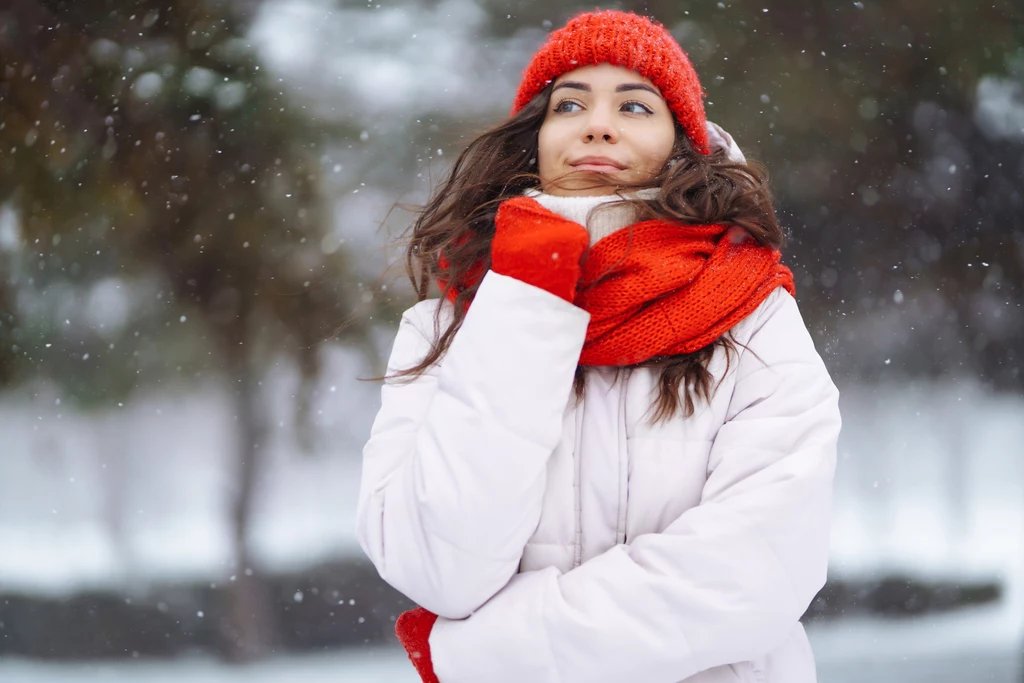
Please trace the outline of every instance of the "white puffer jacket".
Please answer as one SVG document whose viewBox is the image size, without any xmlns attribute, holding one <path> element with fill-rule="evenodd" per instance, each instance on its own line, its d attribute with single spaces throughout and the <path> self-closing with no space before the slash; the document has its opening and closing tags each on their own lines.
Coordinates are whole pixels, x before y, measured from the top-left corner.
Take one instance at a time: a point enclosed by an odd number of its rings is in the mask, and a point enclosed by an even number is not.
<svg viewBox="0 0 1024 683">
<path fill-rule="evenodd" d="M 539 288 L 489 271 L 449 351 L 437 366 L 411 383 L 388 381 L 382 389 L 382 405 L 365 448 L 357 531 L 361 545 L 387 583 L 440 616 L 430 637 L 433 664 L 441 683 L 813 683 L 814 660 L 799 619 L 825 581 L 832 484 L 840 422 L 837 391 L 815 349 L 792 296 L 779 288 L 732 331 L 740 353 L 728 366 L 721 349 L 708 367 L 721 383 L 709 405 L 699 405 L 695 415 L 652 425 L 646 417 L 657 394 L 657 372 L 643 368 L 615 380 L 615 369 L 588 369 L 584 401 L 576 402 L 571 387 L 590 315 Z M 438 300 L 420 302 L 404 314 L 389 363 L 389 373 L 414 366 L 425 356 L 435 335 L 434 316 Z"/>
</svg>

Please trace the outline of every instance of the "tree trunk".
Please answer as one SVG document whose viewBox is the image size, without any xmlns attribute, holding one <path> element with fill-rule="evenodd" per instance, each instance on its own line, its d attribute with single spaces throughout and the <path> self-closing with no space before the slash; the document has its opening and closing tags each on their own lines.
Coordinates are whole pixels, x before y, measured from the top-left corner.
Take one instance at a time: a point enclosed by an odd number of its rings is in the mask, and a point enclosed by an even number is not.
<svg viewBox="0 0 1024 683">
<path fill-rule="evenodd" d="M 95 416 L 91 421 L 95 428 L 96 443 L 94 451 L 103 493 L 102 506 L 102 516 L 106 527 L 110 534 L 118 566 L 123 567 L 125 587 L 131 590 L 138 589 L 139 574 L 125 528 L 127 506 L 126 499 L 132 489 L 129 459 L 126 450 L 126 439 L 123 427 L 123 413 L 107 410 Z"/>
<path fill-rule="evenodd" d="M 233 548 L 233 578 L 223 588 L 219 630 L 222 652 L 227 659 L 240 662 L 251 661 L 265 656 L 273 650 L 277 642 L 276 625 L 271 598 L 264 580 L 253 563 L 247 539 L 255 497 L 255 488 L 263 460 L 263 437 L 265 432 L 256 383 L 253 379 L 253 373 L 242 347 L 236 347 L 237 357 L 231 359 L 230 377 L 232 386 L 237 432 L 236 473 L 230 514 Z"/>
<path fill-rule="evenodd" d="M 15 328 L 16 320 L 14 306 L 13 286 L 0 277 L 0 389 L 15 382 Z"/>
</svg>

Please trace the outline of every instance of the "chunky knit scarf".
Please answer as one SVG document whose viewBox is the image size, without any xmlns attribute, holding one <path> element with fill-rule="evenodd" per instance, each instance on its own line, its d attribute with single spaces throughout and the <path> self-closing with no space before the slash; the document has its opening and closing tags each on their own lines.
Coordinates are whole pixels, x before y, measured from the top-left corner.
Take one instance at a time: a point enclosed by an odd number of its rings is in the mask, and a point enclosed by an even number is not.
<svg viewBox="0 0 1024 683">
<path fill-rule="evenodd" d="M 722 225 L 683 226 L 655 220 L 631 224 L 598 239 L 588 250 L 582 265 L 582 272 L 573 303 L 592 314 L 579 364 L 593 366 L 630 366 L 655 358 L 693 353 L 709 345 L 750 314 L 780 285 L 795 295 L 792 272 L 780 263 L 780 251 L 758 244 L 744 229 Z M 554 221 L 565 218 L 539 205 L 536 210 L 547 212 Z M 464 287 L 447 288 L 442 281 L 442 290 L 453 296 Z"/>
<path fill-rule="evenodd" d="M 642 221 L 599 240 L 587 253 L 575 304 L 591 314 L 580 365 L 623 366 L 640 363 L 655 358 L 693 353 L 712 343 L 756 309 L 779 286 L 785 287 L 792 295 L 796 292 L 791 271 L 780 263 L 780 252 L 757 244 L 744 230 L 721 225 L 681 226 L 658 221 Z"/>
</svg>

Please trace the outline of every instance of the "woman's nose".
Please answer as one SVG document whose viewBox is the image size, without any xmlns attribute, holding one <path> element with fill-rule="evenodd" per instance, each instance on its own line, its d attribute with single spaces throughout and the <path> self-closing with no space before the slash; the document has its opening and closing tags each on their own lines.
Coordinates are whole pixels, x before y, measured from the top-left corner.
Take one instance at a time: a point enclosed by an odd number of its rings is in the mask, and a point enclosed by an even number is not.
<svg viewBox="0 0 1024 683">
<path fill-rule="evenodd" d="M 596 108 L 590 112 L 582 131 L 582 136 L 585 142 L 593 142 L 599 140 L 606 142 L 613 143 L 617 142 L 618 138 L 618 132 L 613 124 L 613 120 L 609 112 L 605 112 L 602 108 Z"/>
</svg>

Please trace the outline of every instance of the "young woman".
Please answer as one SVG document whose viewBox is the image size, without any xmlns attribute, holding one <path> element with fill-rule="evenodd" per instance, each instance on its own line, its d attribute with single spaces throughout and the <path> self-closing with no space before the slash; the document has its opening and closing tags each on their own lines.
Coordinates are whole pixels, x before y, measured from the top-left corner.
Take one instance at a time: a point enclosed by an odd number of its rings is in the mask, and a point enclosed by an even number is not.
<svg viewBox="0 0 1024 683">
<path fill-rule="evenodd" d="M 630 13 L 604 11 L 579 15 L 549 37 L 527 68 L 509 120 L 471 142 L 413 227 L 407 264 L 421 301 L 405 313 L 395 340 L 380 410 L 365 450 L 357 529 L 360 543 L 384 579 L 422 607 L 400 616 L 397 632 L 423 680 L 445 683 L 614 683 L 813 682 L 814 660 L 799 619 L 825 581 L 831 493 L 839 428 L 838 395 L 797 310 L 791 272 L 779 263 L 782 240 L 762 168 L 747 164 L 728 136 L 706 121 L 699 81 L 686 55 L 662 26 Z M 443 296 L 427 299 L 436 280 Z"/>
</svg>

